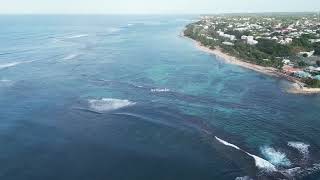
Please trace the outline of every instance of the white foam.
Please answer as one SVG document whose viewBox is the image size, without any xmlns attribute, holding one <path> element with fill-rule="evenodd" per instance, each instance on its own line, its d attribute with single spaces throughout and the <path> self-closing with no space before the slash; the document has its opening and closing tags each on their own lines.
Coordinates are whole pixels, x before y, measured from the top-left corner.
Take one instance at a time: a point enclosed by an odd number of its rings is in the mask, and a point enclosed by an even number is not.
<svg viewBox="0 0 320 180">
<path fill-rule="evenodd" d="M 255 161 L 255 164 L 258 168 L 266 170 L 271 172 L 273 171 L 277 171 L 276 167 L 273 164 L 266 160 L 255 155 L 251 154 L 247 152 L 246 152 L 249 156 L 253 157 Z"/>
<path fill-rule="evenodd" d="M 71 54 L 63 58 L 63 60 L 71 60 L 79 56 L 79 54 Z"/>
<path fill-rule="evenodd" d="M 152 89 L 149 91 L 154 92 L 170 92 L 170 89 L 164 88 L 165 89 L 160 89 L 156 88 L 158 89 Z"/>
<path fill-rule="evenodd" d="M 312 167 L 308 167 L 304 168 L 298 167 L 293 168 L 280 171 L 280 173 L 281 173 L 286 176 L 291 178 L 292 179 L 296 179 L 294 178 L 301 179 L 302 179 L 307 176 L 311 175 L 315 173 L 318 173 L 320 169 L 320 164 L 313 164 Z"/>
<path fill-rule="evenodd" d="M 215 136 L 215 139 L 219 141 L 221 143 L 227 146 L 233 147 L 234 148 L 238 150 L 241 150 L 239 147 L 233 144 L 229 143 L 228 142 L 221 139 Z"/>
<path fill-rule="evenodd" d="M 266 146 L 261 148 L 260 148 L 262 153 L 266 158 L 268 161 L 275 165 L 282 166 L 290 166 L 291 164 L 290 160 L 287 157 L 285 153 L 278 151 L 271 147 Z"/>
<path fill-rule="evenodd" d="M 302 153 L 304 157 L 308 157 L 309 153 L 309 149 L 310 145 L 308 144 L 307 144 L 300 142 L 288 142 L 288 146 L 289 146 L 296 149 L 301 153 Z"/>
<path fill-rule="evenodd" d="M 65 38 L 69 39 L 72 39 L 84 37 L 88 37 L 90 35 L 86 34 L 80 34 L 76 35 L 73 35 Z"/>
<path fill-rule="evenodd" d="M 16 62 L 12 62 L 8 63 L 0 64 L 0 69 L 3 69 L 12 67 L 16 66 L 20 64 L 34 62 L 32 61 L 18 61 Z"/>
<path fill-rule="evenodd" d="M 248 176 L 243 176 L 245 177 L 238 177 L 234 179 L 236 180 L 254 180 Z"/>
<path fill-rule="evenodd" d="M 0 69 L 1 69 L 12 67 L 20 64 L 23 62 L 12 62 L 10 63 L 0 64 Z"/>
<path fill-rule="evenodd" d="M 130 106 L 137 104 L 128 100 L 115 99 L 109 98 L 104 98 L 102 99 L 92 99 L 88 101 L 89 103 L 90 108 L 94 110 L 99 112 L 103 112 L 115 110 Z"/>
<path fill-rule="evenodd" d="M 294 168 L 287 169 L 280 171 L 280 172 L 286 176 L 289 177 L 293 177 L 297 175 L 298 173 L 303 171 L 301 167 L 296 167 Z"/>
<path fill-rule="evenodd" d="M 246 154 L 250 156 L 255 160 L 255 163 L 256 167 L 257 167 L 266 171 L 270 172 L 277 171 L 276 167 L 273 164 L 266 160 L 255 155 L 249 153 L 243 150 L 237 146 L 221 139 L 215 136 L 216 141 L 217 140 L 221 143 L 227 146 L 229 146 L 241 151 L 245 152 Z"/>
</svg>

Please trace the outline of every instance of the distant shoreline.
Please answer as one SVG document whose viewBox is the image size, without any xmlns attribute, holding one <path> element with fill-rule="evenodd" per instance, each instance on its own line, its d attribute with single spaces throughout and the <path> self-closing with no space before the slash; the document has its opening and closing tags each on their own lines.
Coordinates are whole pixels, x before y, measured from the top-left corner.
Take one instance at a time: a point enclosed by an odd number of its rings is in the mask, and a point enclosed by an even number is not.
<svg viewBox="0 0 320 180">
<path fill-rule="evenodd" d="M 214 55 L 220 58 L 225 62 L 231 64 L 232 64 L 248 69 L 264 74 L 270 76 L 276 77 L 287 80 L 287 81 L 291 82 L 291 86 L 287 89 L 285 90 L 289 93 L 300 94 L 320 94 L 320 88 L 310 88 L 304 87 L 304 84 L 295 78 L 287 75 L 281 72 L 277 69 L 272 67 L 266 67 L 246 62 L 237 58 L 226 53 L 222 52 L 222 50 L 218 48 L 214 50 L 202 45 L 201 43 L 184 35 L 183 31 L 179 36 L 187 38 L 193 41 L 194 42 L 196 47 L 206 53 Z"/>
</svg>

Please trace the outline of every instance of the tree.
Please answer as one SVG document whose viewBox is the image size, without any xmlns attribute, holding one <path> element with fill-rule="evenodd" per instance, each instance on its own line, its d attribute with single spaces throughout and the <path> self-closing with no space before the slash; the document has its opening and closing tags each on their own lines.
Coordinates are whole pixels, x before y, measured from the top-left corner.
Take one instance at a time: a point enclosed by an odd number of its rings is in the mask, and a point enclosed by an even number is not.
<svg viewBox="0 0 320 180">
<path fill-rule="evenodd" d="M 303 61 L 299 61 L 298 64 L 299 67 L 303 67 L 308 66 L 306 65 L 308 64 Z"/>
<path fill-rule="evenodd" d="M 284 45 L 282 45 L 272 40 L 264 39 L 259 39 L 259 42 L 256 47 L 261 51 L 267 54 L 278 57 L 285 57 L 293 55 L 291 50 L 288 46 Z"/>
<path fill-rule="evenodd" d="M 315 50 L 314 55 L 320 55 L 320 43 L 318 42 L 313 44 L 314 50 L 314 52 Z"/>
</svg>

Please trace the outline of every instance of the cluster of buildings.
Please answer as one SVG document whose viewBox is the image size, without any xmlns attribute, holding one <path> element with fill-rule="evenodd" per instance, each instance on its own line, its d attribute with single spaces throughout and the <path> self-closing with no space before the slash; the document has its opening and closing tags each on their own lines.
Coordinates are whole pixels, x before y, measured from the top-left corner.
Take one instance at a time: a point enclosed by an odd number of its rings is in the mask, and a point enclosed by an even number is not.
<svg viewBox="0 0 320 180">
<path fill-rule="evenodd" d="M 317 13 L 292 16 L 279 15 L 267 16 L 260 15 L 250 16 L 246 15 L 230 16 L 225 15 L 215 16 L 203 16 L 200 22 L 196 25 L 200 30 L 201 34 L 200 35 L 210 40 L 218 41 L 225 45 L 234 46 L 236 42 L 243 42 L 249 45 L 255 46 L 255 45 L 259 44 L 259 39 L 266 39 L 275 41 L 277 43 L 284 45 L 290 45 L 296 38 L 302 38 L 302 35 L 308 35 L 308 40 L 311 43 L 316 43 L 320 42 L 320 17 Z M 289 75 L 299 78 L 311 78 L 320 80 L 320 67 L 314 66 L 309 66 L 306 68 L 298 68 L 297 61 L 292 61 L 288 59 L 283 59 L 283 72 Z M 315 51 L 305 52 L 301 49 L 298 53 L 299 57 L 305 57 L 303 58 L 313 57 Z"/>
<path fill-rule="evenodd" d="M 313 79 L 320 80 L 320 67 L 309 66 L 305 68 L 301 68 L 295 67 L 295 66 L 290 60 L 286 59 L 285 59 L 282 61 L 284 65 L 282 69 L 285 74 L 296 77 L 297 78 L 311 78 Z"/>
<path fill-rule="evenodd" d="M 309 40 L 313 43 L 320 42 L 319 28 L 320 26 L 320 17 L 316 14 L 310 14 L 303 16 L 275 16 L 252 16 L 248 17 L 234 16 L 202 16 L 202 23 L 198 26 L 202 26 L 204 30 L 214 30 L 219 36 L 224 37 L 231 42 L 237 39 L 234 34 L 228 34 L 227 32 L 233 31 L 244 32 L 248 34 L 247 36 L 241 37 L 241 39 L 246 41 L 249 45 L 254 45 L 258 43 L 257 39 L 268 39 L 276 41 L 278 43 L 283 45 L 292 43 L 294 38 L 299 38 L 303 34 L 310 34 L 315 37 Z M 210 38 L 210 35 L 207 36 Z"/>
</svg>

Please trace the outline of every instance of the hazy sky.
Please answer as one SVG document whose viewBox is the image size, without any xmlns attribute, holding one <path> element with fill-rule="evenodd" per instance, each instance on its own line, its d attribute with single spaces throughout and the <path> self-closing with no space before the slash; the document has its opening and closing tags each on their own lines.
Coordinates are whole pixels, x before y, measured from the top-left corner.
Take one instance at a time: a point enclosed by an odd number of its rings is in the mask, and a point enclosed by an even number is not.
<svg viewBox="0 0 320 180">
<path fill-rule="evenodd" d="M 237 12 L 277 12 L 300 11 L 320 11 L 320 0 L 0 0 L 0 13 L 4 14 L 11 13 L 43 13 L 48 14 L 55 13 L 64 14 L 69 13 L 86 14 L 90 13 L 97 14 L 117 14 L 121 13 L 132 14 L 141 13 L 145 14 L 148 13 L 157 14 L 161 13 L 172 14 L 189 14 L 214 13 Z"/>
</svg>

